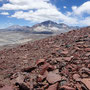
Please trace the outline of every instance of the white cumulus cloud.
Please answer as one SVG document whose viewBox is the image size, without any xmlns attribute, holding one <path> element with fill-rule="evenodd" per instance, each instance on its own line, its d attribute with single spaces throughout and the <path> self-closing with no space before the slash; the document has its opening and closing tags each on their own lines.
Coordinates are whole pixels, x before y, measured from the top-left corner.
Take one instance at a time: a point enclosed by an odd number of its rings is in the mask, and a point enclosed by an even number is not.
<svg viewBox="0 0 90 90">
<path fill-rule="evenodd" d="M 90 26 L 90 16 L 87 17 L 79 22 L 84 25 Z"/>
<path fill-rule="evenodd" d="M 1 10 L 3 11 L 7 11 L 3 13 L 3 12 L 0 14 L 5 15 L 5 14 L 8 15 L 13 18 L 13 17 L 19 19 L 29 20 L 29 21 L 37 23 L 40 22 L 44 21 L 49 20 L 60 22 L 61 22 L 71 25 L 81 25 L 79 24 L 86 25 L 90 25 L 89 22 L 90 24 L 90 17 L 87 17 L 83 18 L 78 16 L 82 15 L 86 13 L 89 14 L 90 14 L 90 9 L 89 4 L 90 6 L 90 1 L 88 1 L 84 3 L 80 6 L 79 7 L 75 6 L 72 6 L 72 12 L 67 11 L 66 13 L 62 13 L 61 11 L 57 9 L 58 8 L 49 1 L 51 0 L 7 0 L 10 2 L 3 4 L 0 8 L 0 12 Z M 8 11 L 9 10 L 13 10 L 14 12 L 13 14 L 9 15 Z M 65 5 L 63 8 L 67 8 Z"/>
<path fill-rule="evenodd" d="M 80 15 L 85 14 L 85 13 L 90 14 L 90 1 L 88 1 L 82 4 L 82 5 L 78 7 L 76 6 L 72 6 L 72 9 L 73 11 L 76 15 Z"/>
<path fill-rule="evenodd" d="M 21 11 L 16 11 L 16 13 L 10 17 L 15 17 L 19 19 L 23 19 L 28 20 L 35 22 L 40 22 L 48 20 L 57 21 L 57 22 L 61 21 L 66 23 L 73 24 L 75 23 L 76 25 L 77 21 L 77 20 L 73 18 L 66 16 L 57 10 L 53 8 L 54 9 L 50 8 L 51 9 L 39 9 L 35 11 L 31 10 L 27 12 Z"/>
<path fill-rule="evenodd" d="M 49 0 L 8 0 L 10 3 L 3 4 L 2 8 L 1 6 L 0 9 L 3 10 L 24 10 L 35 9 L 48 8 L 54 7 L 50 2 L 49 4 Z"/>
<path fill-rule="evenodd" d="M 9 13 L 7 12 L 1 12 L 0 14 L 3 15 L 9 15 Z"/>
</svg>

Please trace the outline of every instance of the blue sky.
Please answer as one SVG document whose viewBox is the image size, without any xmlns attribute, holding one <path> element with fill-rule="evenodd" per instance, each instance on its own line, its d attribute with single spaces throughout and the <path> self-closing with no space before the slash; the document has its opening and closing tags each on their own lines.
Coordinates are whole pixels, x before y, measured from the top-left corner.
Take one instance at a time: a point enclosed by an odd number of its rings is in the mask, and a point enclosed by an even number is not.
<svg viewBox="0 0 90 90">
<path fill-rule="evenodd" d="M 0 0 L 0 28 L 5 28 L 12 25 L 18 25 L 31 26 L 37 23 L 43 22 L 44 21 L 51 20 L 59 23 L 63 23 L 67 24 L 71 26 L 89 26 L 90 24 L 90 0 Z"/>
</svg>

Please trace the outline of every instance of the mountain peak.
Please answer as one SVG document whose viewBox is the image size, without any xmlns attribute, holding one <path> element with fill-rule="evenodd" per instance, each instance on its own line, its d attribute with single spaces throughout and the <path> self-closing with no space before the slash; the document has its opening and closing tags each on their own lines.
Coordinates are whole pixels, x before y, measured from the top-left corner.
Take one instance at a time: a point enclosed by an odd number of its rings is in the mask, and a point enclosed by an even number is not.
<svg viewBox="0 0 90 90">
<path fill-rule="evenodd" d="M 54 25 L 52 24 L 57 24 L 57 23 L 50 20 L 46 21 L 45 21 L 40 24 L 47 25 L 52 25 L 50 24 Z"/>
<path fill-rule="evenodd" d="M 11 25 L 13 26 L 9 26 L 9 27 L 5 29 L 13 30 L 11 29 L 15 30 L 13 29 L 19 29 L 23 26 L 17 25 Z"/>
</svg>

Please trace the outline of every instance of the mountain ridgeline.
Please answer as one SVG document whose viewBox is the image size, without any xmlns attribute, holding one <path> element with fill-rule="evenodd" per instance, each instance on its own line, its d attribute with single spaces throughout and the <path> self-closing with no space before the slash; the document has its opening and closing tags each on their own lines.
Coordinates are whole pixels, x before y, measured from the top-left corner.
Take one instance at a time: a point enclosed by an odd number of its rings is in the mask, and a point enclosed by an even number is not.
<svg viewBox="0 0 90 90">
<path fill-rule="evenodd" d="M 63 23 L 57 24 L 59 23 L 54 22 L 49 20 L 50 21 L 46 21 L 35 25 L 31 27 L 27 26 L 24 26 L 14 25 L 7 28 L 4 30 L 13 31 L 22 32 L 34 34 L 56 34 L 65 32 L 69 31 L 73 29 L 78 29 L 78 27 L 72 27 L 67 25 Z"/>
</svg>

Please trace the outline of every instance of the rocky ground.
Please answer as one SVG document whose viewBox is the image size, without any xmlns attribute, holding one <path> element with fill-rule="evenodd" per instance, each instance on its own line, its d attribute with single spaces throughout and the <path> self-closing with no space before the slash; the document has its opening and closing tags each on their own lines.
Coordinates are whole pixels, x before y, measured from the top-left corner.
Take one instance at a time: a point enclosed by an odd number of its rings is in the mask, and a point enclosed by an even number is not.
<svg viewBox="0 0 90 90">
<path fill-rule="evenodd" d="M 39 41 L 32 42 L 22 45 L 20 45 L 15 48 L 9 49 L 5 49 L 0 51 L 0 90 L 90 90 L 90 27 L 86 27 L 88 28 L 83 28 L 79 30 L 68 31 L 70 32 L 63 34 L 62 34 L 48 38 L 41 40 L 37 40 Z"/>
</svg>

